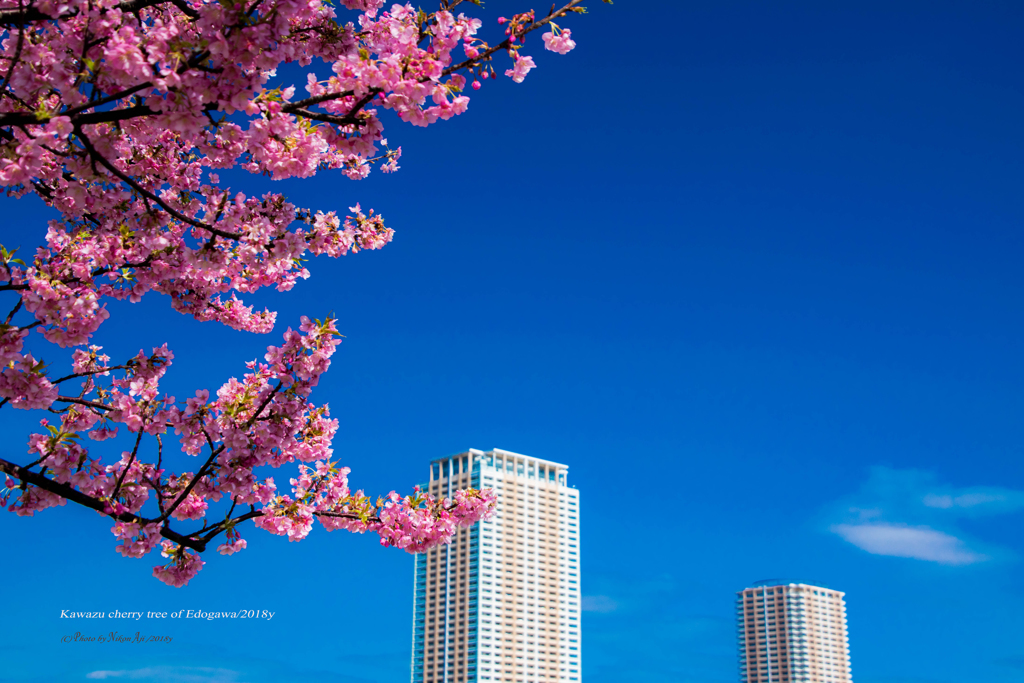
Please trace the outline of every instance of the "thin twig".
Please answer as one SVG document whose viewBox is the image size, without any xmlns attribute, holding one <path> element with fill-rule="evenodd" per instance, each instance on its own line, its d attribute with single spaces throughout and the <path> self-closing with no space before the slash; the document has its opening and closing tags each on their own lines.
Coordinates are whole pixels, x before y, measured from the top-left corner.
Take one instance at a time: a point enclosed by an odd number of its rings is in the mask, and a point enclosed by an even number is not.
<svg viewBox="0 0 1024 683">
<path fill-rule="evenodd" d="M 138 432 L 138 435 L 129 459 L 122 471 L 116 483 L 116 485 L 113 491 L 109 496 L 111 500 L 115 500 L 120 491 L 122 485 L 128 471 L 135 460 L 142 436 L 144 432 L 144 428 L 141 425 Z"/>
</svg>

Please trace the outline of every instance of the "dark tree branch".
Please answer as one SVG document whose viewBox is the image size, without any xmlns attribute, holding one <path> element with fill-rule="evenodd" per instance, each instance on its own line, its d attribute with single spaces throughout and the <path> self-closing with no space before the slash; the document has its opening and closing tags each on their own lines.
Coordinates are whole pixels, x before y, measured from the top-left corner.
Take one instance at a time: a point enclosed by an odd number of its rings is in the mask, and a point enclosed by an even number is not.
<svg viewBox="0 0 1024 683">
<path fill-rule="evenodd" d="M 496 45 L 480 53 L 477 57 L 466 60 L 459 64 L 448 67 L 442 73 L 448 75 L 462 69 L 470 67 L 487 60 L 490 56 L 502 49 L 509 49 L 512 45 L 511 36 Z M 582 4 L 583 0 L 572 0 L 558 10 L 553 9 L 547 16 L 530 24 L 515 34 L 517 36 L 523 36 L 548 24 L 555 19 L 564 16 L 574 8 Z"/>
<path fill-rule="evenodd" d="M 138 105 L 133 107 L 95 112 L 70 114 L 70 112 L 64 112 L 56 115 L 71 116 L 74 123 L 78 125 L 90 125 L 125 120 L 145 116 L 153 115 L 157 113 L 145 105 Z M 40 121 L 33 112 L 11 112 L 0 115 L 0 125 L 7 126 L 38 124 Z M 90 103 L 89 108 L 97 105 Z"/>
<path fill-rule="evenodd" d="M 122 369 L 127 369 L 128 366 L 122 365 L 118 366 L 112 366 L 90 371 L 70 374 L 52 381 L 53 384 L 57 384 L 77 378 L 89 376 Z"/>
<path fill-rule="evenodd" d="M 145 198 L 157 204 L 166 212 L 178 220 L 220 236 L 237 240 L 242 238 L 240 234 L 227 232 L 187 216 L 174 209 L 156 195 L 142 187 L 139 183 L 125 173 L 121 171 L 97 151 L 88 138 L 80 128 L 75 129 L 92 159 L 97 162 Z"/>
<path fill-rule="evenodd" d="M 68 500 L 105 514 L 118 521 L 143 525 L 148 525 L 161 520 L 150 520 L 131 513 L 110 514 L 106 512 L 104 503 L 79 491 L 68 485 L 60 483 L 3 459 L 0 459 L 0 471 L 27 483 L 57 495 Z M 161 530 L 161 536 L 181 545 L 188 547 L 199 552 L 205 550 L 206 543 L 201 540 L 193 539 L 176 532 L 164 526 Z"/>
<path fill-rule="evenodd" d="M 140 428 L 132 451 L 130 457 L 117 481 L 114 491 L 110 495 L 110 500 L 116 500 L 128 471 L 135 460 L 144 430 L 143 428 Z"/>
<path fill-rule="evenodd" d="M 252 416 L 248 419 L 244 426 L 247 429 L 253 425 L 259 415 L 273 399 L 278 393 L 283 386 L 280 382 L 264 399 L 259 406 L 254 412 Z"/>
<path fill-rule="evenodd" d="M 24 9 L 12 10 L 0 10 L 0 25 L 5 26 L 15 25 L 20 26 L 30 23 L 70 18 L 78 14 L 77 10 L 67 12 L 56 17 L 48 16 L 33 6 Z M 172 4 L 189 17 L 198 18 L 199 14 L 182 0 L 127 0 L 116 7 L 126 13 L 137 13 L 145 9 L 161 5 L 167 3 Z"/>
<path fill-rule="evenodd" d="M 355 104 L 350 112 L 344 117 L 308 112 L 307 107 L 350 96 L 355 93 L 350 90 L 337 93 L 327 93 L 290 103 L 282 107 L 282 111 L 303 116 L 307 118 L 345 125 L 353 125 L 347 118 L 352 116 L 368 104 L 382 90 L 372 87 L 369 92 Z M 505 40 L 479 54 L 477 57 L 468 59 L 456 65 L 446 68 L 441 74 L 446 76 L 460 70 L 474 66 L 485 61 L 494 53 L 512 46 L 511 37 Z M 564 16 L 582 3 L 584 0 L 572 0 L 560 9 L 554 9 L 545 17 L 532 23 L 516 33 L 516 36 L 523 36 L 545 26 L 555 19 Z M 423 79 L 423 83 L 430 79 Z"/>
<path fill-rule="evenodd" d="M 12 58 L 2 84 L 0 84 L 0 99 L 6 95 L 6 88 L 9 83 L 14 70 L 20 59 L 24 41 L 24 29 L 18 31 L 17 43 L 15 53 Z M 23 8 L 23 0 L 19 0 L 19 9 Z"/>
<path fill-rule="evenodd" d="M 355 93 L 350 90 L 338 93 L 327 93 L 317 96 L 308 98 L 287 104 L 282 107 L 282 111 L 287 112 L 292 112 L 304 108 L 325 102 L 350 96 Z"/>
<path fill-rule="evenodd" d="M 224 444 L 212 450 L 211 454 L 207 460 L 189 482 L 185 489 L 181 493 L 174 501 L 171 506 L 164 511 L 160 517 L 160 521 L 166 520 L 191 492 L 200 479 L 207 474 L 206 470 L 210 467 L 218 455 L 225 449 Z"/>
<path fill-rule="evenodd" d="M 19 297 L 18 301 L 8 315 L 4 322 L 5 325 L 9 325 L 14 316 L 21 308 L 23 304 L 23 300 Z"/>
<path fill-rule="evenodd" d="M 204 545 L 221 533 L 227 528 L 229 523 L 234 526 L 241 522 L 251 519 L 264 516 L 265 512 L 253 510 L 249 512 L 232 519 L 221 522 L 211 527 L 208 533 L 198 539 Z"/>
<path fill-rule="evenodd" d="M 114 410 L 111 406 L 96 402 L 77 398 L 70 397 L 58 396 L 57 401 L 68 403 L 72 403 L 107 411 Z"/>
<path fill-rule="evenodd" d="M 207 434 L 207 439 L 210 444 L 211 454 L 196 474 L 190 481 L 186 487 L 173 503 L 162 515 L 161 519 L 166 519 L 187 497 L 202 478 L 208 474 L 211 467 L 217 456 L 225 450 L 224 444 L 214 448 Z M 252 426 L 257 417 L 272 400 L 283 386 L 279 383 L 265 398 L 244 425 L 246 429 Z"/>
<path fill-rule="evenodd" d="M 299 108 L 292 111 L 295 115 L 305 118 L 344 126 L 345 125 L 358 126 L 362 125 L 366 122 L 354 116 L 355 110 L 344 116 L 312 112 L 306 109 Z"/>
</svg>

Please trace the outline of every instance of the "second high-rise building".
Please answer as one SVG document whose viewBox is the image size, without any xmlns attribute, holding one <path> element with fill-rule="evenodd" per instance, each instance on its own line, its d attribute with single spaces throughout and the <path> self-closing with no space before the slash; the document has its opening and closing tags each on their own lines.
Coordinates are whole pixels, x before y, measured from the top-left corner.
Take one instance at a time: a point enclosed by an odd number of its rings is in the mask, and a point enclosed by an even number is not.
<svg viewBox="0 0 1024 683">
<path fill-rule="evenodd" d="M 737 594 L 737 615 L 740 679 L 741 683 L 848 683 L 852 682 L 849 653 L 844 593 L 818 585 L 777 579 L 757 582 Z"/>
<path fill-rule="evenodd" d="M 449 497 L 460 488 L 494 488 L 497 494 L 496 515 L 459 532 L 450 544 L 416 555 L 414 605 L 412 683 L 548 683 L 581 681 L 580 577 L 579 548 L 579 492 L 567 484 L 568 466 L 497 449 L 486 452 L 472 449 L 464 453 L 432 461 L 426 491 L 437 497 Z"/>
</svg>

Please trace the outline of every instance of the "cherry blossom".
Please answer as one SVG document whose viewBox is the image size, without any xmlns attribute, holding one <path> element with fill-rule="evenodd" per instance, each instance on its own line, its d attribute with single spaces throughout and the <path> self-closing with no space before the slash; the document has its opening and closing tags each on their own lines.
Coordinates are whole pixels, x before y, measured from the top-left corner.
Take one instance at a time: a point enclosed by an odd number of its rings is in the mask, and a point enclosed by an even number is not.
<svg viewBox="0 0 1024 683">
<path fill-rule="evenodd" d="M 543 34 L 542 38 L 546 49 L 556 52 L 563 55 L 575 48 L 576 44 L 571 38 L 571 31 L 568 29 L 559 29 L 553 26 L 556 32 L 549 31 Z"/>
<path fill-rule="evenodd" d="M 250 360 L 212 392 L 203 388 L 180 401 L 161 392 L 161 382 L 173 366 L 174 354 L 165 344 L 114 363 L 94 341 L 112 302 L 161 295 L 180 314 L 261 335 L 279 329 L 275 311 L 257 309 L 246 299 L 267 286 L 285 292 L 311 276 L 306 260 L 382 249 L 395 235 L 377 210 L 296 207 L 280 192 L 251 196 L 222 182 L 220 170 L 238 168 L 278 180 L 338 171 L 351 180 L 398 171 L 402 150 L 384 138 L 384 122 L 428 126 L 468 112 L 467 82 L 474 91 L 495 77 L 495 60 L 511 60 L 506 74 L 519 84 L 537 64 L 524 51 L 528 34 L 542 29 L 545 49 L 563 54 L 576 47 L 570 33 L 553 20 L 584 12 L 580 0 L 571 0 L 540 18 L 532 10 L 498 21 L 504 36 L 488 44 L 482 20 L 454 12 L 461 0 L 444 0 L 436 13 L 378 0 L 236 2 L 217 0 L 0 0 L 0 182 L 12 198 L 33 193 L 60 216 L 48 222 L 41 246 L 19 254 L 0 245 L 0 296 L 10 297 L 11 310 L 0 326 L 0 407 L 45 413 L 28 442 L 27 466 L 0 459 L 5 478 L 0 504 L 21 517 L 72 501 L 112 518 L 116 552 L 137 559 L 160 547 L 164 561 L 152 574 L 169 586 L 184 586 L 205 566 L 201 554 L 216 540 L 220 555 L 234 555 L 248 546 L 237 528 L 244 523 L 297 543 L 322 528 L 377 533 L 382 545 L 416 553 L 450 540 L 457 529 L 483 519 L 496 505 L 493 491 L 466 489 L 441 500 L 418 491 L 373 498 L 349 487 L 350 468 L 339 465 L 332 443 L 340 421 L 312 396 L 340 343 L 336 318 L 303 318 L 260 358 Z M 57 373 L 41 360 L 56 348 L 70 349 L 70 368 Z M 296 83 L 279 83 L 281 69 L 302 75 Z M 290 474 L 267 474 L 286 465 Z"/>
</svg>

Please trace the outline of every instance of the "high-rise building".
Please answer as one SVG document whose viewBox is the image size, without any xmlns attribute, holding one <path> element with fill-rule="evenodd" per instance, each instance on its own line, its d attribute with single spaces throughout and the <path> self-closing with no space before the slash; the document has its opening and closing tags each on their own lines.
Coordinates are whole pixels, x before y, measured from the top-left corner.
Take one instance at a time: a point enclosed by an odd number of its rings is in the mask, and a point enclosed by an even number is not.
<svg viewBox="0 0 1024 683">
<path fill-rule="evenodd" d="M 464 453 L 431 461 L 428 484 L 421 487 L 436 497 L 447 497 L 460 488 L 494 488 L 498 496 L 495 515 L 457 533 L 450 544 L 416 555 L 415 570 L 412 683 L 541 683 L 581 681 L 579 493 L 567 484 L 568 466 L 497 449 L 486 452 L 472 449 Z"/>
<path fill-rule="evenodd" d="M 844 593 L 819 585 L 778 579 L 757 582 L 737 594 L 737 612 L 740 680 L 744 683 L 851 683 L 851 675 Z"/>
</svg>

